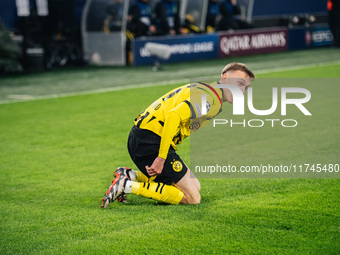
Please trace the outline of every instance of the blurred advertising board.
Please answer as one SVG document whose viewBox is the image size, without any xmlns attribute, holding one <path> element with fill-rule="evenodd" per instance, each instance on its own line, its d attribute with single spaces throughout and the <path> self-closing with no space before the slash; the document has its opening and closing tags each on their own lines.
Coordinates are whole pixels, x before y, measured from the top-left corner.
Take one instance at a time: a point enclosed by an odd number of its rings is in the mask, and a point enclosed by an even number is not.
<svg viewBox="0 0 340 255">
<path fill-rule="evenodd" d="M 259 29 L 239 31 L 236 32 L 222 33 L 219 34 L 219 57 L 223 57 L 236 56 L 269 53 L 275 52 L 284 51 L 288 50 L 288 39 L 287 28 L 268 28 L 266 29 Z"/>
<path fill-rule="evenodd" d="M 302 26 L 292 27 L 288 32 L 289 44 L 289 50 L 294 50 L 303 49 L 311 47 L 320 47 L 331 46 L 333 43 L 333 36 L 329 28 L 328 24 L 319 24 L 308 27 Z"/>
<path fill-rule="evenodd" d="M 144 65 L 153 64 L 155 57 L 153 56 L 146 50 L 145 45 L 146 43 L 150 42 L 167 45 L 170 47 L 171 57 L 167 60 L 160 60 L 160 62 L 179 62 L 195 60 L 210 59 L 218 58 L 218 34 L 213 34 L 211 35 L 191 35 L 171 37 L 156 37 L 138 38 L 133 41 L 133 61 L 134 65 Z"/>
</svg>

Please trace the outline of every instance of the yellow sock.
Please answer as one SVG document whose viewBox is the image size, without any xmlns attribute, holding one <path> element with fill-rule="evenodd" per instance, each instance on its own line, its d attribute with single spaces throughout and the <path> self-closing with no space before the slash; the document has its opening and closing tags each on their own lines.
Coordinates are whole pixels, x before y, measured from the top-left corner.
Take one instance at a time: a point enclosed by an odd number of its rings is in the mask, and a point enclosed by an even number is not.
<svg viewBox="0 0 340 255">
<path fill-rule="evenodd" d="M 139 171 L 135 171 L 136 173 L 136 182 L 147 182 L 145 183 L 153 182 L 153 181 L 156 177 L 156 176 L 149 178 L 143 174 L 143 173 Z"/>
<path fill-rule="evenodd" d="M 184 193 L 177 188 L 171 185 L 166 185 L 163 183 L 152 182 L 148 183 L 144 182 L 145 183 L 139 182 L 133 182 L 132 186 L 131 193 L 149 198 L 171 204 L 179 204 L 183 197 Z"/>
</svg>

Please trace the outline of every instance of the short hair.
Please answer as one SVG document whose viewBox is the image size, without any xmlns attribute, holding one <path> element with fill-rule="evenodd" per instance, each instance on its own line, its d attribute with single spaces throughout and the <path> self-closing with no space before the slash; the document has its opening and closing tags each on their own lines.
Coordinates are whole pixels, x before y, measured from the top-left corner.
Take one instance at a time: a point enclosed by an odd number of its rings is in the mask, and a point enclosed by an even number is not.
<svg viewBox="0 0 340 255">
<path fill-rule="evenodd" d="M 229 71 L 234 71 L 239 70 L 244 72 L 252 79 L 256 78 L 255 77 L 254 73 L 245 65 L 246 64 L 234 62 L 229 64 L 224 67 L 221 73 L 221 76 Z"/>
</svg>

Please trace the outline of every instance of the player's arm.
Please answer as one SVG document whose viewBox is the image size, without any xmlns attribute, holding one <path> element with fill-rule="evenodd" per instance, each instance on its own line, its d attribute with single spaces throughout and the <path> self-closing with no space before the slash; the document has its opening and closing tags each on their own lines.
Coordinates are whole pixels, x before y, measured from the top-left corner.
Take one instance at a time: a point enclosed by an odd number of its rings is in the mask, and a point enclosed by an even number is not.
<svg viewBox="0 0 340 255">
<path fill-rule="evenodd" d="M 158 156 L 150 167 L 146 165 L 146 169 L 151 177 L 152 176 L 157 175 L 161 173 L 164 165 L 165 160 L 167 157 L 170 146 L 172 141 L 174 137 L 177 133 L 181 120 L 189 119 L 191 113 L 188 104 L 183 102 L 175 108 L 168 112 L 164 125 L 162 133 L 160 147 Z"/>
</svg>

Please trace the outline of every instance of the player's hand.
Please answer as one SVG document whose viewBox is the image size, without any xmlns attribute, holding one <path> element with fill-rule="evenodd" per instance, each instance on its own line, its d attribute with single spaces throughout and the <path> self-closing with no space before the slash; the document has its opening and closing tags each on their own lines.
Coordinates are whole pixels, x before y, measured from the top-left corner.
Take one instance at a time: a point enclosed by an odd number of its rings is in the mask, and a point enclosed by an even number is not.
<svg viewBox="0 0 340 255">
<path fill-rule="evenodd" d="M 161 174 L 164 165 L 165 159 L 160 157 L 157 157 L 151 166 L 152 167 L 146 166 L 145 167 L 149 176 L 153 176 Z"/>
</svg>

